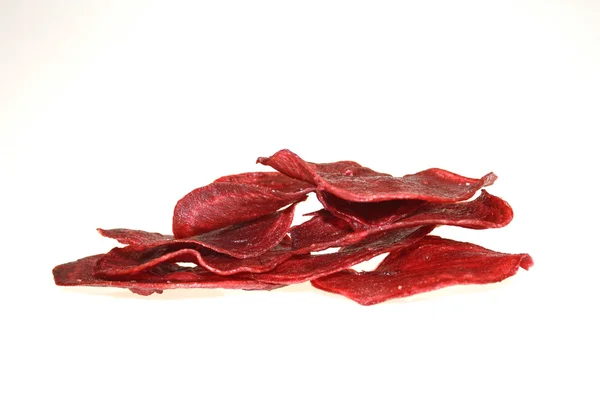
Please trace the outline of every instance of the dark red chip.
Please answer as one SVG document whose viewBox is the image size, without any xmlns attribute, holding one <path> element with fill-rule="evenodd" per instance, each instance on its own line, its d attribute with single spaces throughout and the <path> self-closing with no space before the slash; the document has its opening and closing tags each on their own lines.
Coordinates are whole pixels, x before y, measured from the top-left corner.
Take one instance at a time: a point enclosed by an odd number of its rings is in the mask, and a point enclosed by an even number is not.
<svg viewBox="0 0 600 400">
<path fill-rule="evenodd" d="M 170 235 L 164 235 L 142 231 L 125 229 L 97 230 L 103 235 L 117 240 L 121 243 L 135 246 L 139 250 L 151 250 L 158 247 L 180 249 L 186 248 L 195 249 L 205 248 L 237 258 L 250 258 L 259 256 L 279 244 L 286 235 L 293 221 L 295 203 L 284 210 L 256 219 L 184 239 L 176 239 Z"/>
<path fill-rule="evenodd" d="M 394 200 L 423 200 L 433 202 L 448 203 L 466 200 L 470 198 L 481 188 L 492 184 L 496 179 L 496 175 L 490 173 L 479 179 L 468 178 L 445 170 L 434 168 L 401 177 L 395 177 L 368 169 L 352 162 L 346 162 L 323 164 L 310 163 L 303 160 L 297 155 L 288 150 L 282 150 L 267 158 L 263 157 L 259 158 L 258 162 L 269 166 L 295 179 L 303 180 L 316 186 L 318 190 L 328 192 L 341 199 L 356 202 L 374 202 Z M 347 168 L 337 168 L 344 165 L 348 163 Z"/>
<path fill-rule="evenodd" d="M 354 230 L 352 226 L 345 221 L 331 215 L 328 211 L 322 210 L 317 213 L 308 221 L 291 229 L 292 245 L 294 250 L 318 251 L 331 247 L 339 247 L 355 243 L 374 233 L 394 229 L 426 225 L 451 225 L 474 229 L 498 228 L 506 225 L 513 219 L 513 210 L 507 202 L 482 190 L 480 196 L 474 200 L 466 202 L 448 204 L 436 203 L 426 203 L 411 215 L 400 219 L 393 223 L 371 229 Z M 378 207 L 376 203 L 362 203 L 366 206 Z"/>
<path fill-rule="evenodd" d="M 245 174 L 221 178 L 227 181 L 218 181 L 194 190 L 179 200 L 174 209 L 173 222 L 173 233 L 176 238 L 186 238 L 254 219 L 270 214 L 292 203 L 300 201 L 310 192 L 315 189 L 290 179 L 272 175 L 268 177 L 255 173 L 251 175 Z M 254 183 L 238 183 L 247 180 Z"/>
<path fill-rule="evenodd" d="M 342 161 L 327 163 L 313 163 L 305 161 L 295 154 L 288 150 L 284 149 L 279 151 L 270 157 L 259 157 L 256 162 L 270 166 L 288 177 L 309 183 L 315 186 L 319 186 L 319 175 L 331 176 L 337 176 L 341 175 L 349 177 L 384 176 L 392 176 L 388 174 L 378 172 L 362 166 L 356 162 L 352 161 Z"/>
<path fill-rule="evenodd" d="M 280 264 L 271 270 L 260 274 L 243 275 L 263 282 L 277 284 L 288 284 L 304 282 L 334 273 L 351 267 L 361 262 L 366 261 L 376 256 L 393 250 L 407 247 L 422 239 L 426 235 L 433 230 L 433 226 L 418 227 L 398 229 L 379 233 L 371 236 L 357 244 L 341 248 L 338 252 L 325 254 L 309 254 L 297 255 Z"/>
<path fill-rule="evenodd" d="M 520 266 L 527 270 L 534 264 L 529 254 L 507 254 L 495 252 L 476 245 L 431 236 L 423 239 L 411 247 L 391 252 L 374 271 L 365 272 L 343 271 L 313 280 L 311 285 L 322 290 L 343 295 L 363 305 L 372 305 L 389 299 L 409 296 L 453 285 L 468 284 L 483 284 L 501 281 L 515 274 Z"/>
<path fill-rule="evenodd" d="M 230 256 L 201 248 L 190 248 L 188 244 L 170 244 L 159 246 L 155 246 L 148 248 L 141 248 L 134 246 L 130 246 L 122 248 L 114 248 L 99 260 L 94 268 L 94 276 L 103 279 L 124 279 L 152 269 L 163 263 L 193 263 L 217 275 L 232 275 L 244 272 L 262 273 L 269 270 L 291 257 L 292 255 L 289 247 L 280 244 L 257 257 L 241 259 L 230 257 Z"/>
<path fill-rule="evenodd" d="M 148 296 L 155 293 L 158 294 L 162 294 L 164 290 L 160 289 L 151 289 L 143 288 L 145 289 L 139 288 L 129 288 L 129 289 L 132 293 L 144 296 Z"/>
<path fill-rule="evenodd" d="M 55 283 L 60 286 L 90 286 L 127 288 L 135 293 L 145 295 L 162 292 L 167 289 L 190 288 L 212 288 L 258 290 L 271 290 L 282 286 L 264 283 L 235 276 L 223 276 L 215 274 L 201 268 L 189 268 L 171 264 L 162 264 L 153 269 L 126 280 L 104 280 L 93 276 L 92 271 L 95 265 L 104 255 L 100 254 L 81 259 L 77 261 L 59 265 L 53 269 Z"/>
<path fill-rule="evenodd" d="M 412 214 L 428 202 L 421 200 L 392 200 L 376 202 L 355 202 L 342 199 L 330 193 L 323 191 L 317 191 L 317 197 L 322 204 L 324 208 L 337 217 L 347 221 L 355 229 L 365 229 L 387 225 Z"/>
</svg>

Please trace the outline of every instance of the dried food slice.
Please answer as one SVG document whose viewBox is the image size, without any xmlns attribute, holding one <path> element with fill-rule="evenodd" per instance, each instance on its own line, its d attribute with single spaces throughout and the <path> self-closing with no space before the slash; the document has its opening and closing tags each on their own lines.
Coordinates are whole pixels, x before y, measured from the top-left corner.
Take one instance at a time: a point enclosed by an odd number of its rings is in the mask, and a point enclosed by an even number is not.
<svg viewBox="0 0 600 400">
<path fill-rule="evenodd" d="M 107 229 L 97 228 L 97 230 L 102 236 L 117 240 L 120 244 L 139 246 L 146 246 L 158 243 L 165 244 L 176 240 L 173 235 L 166 235 L 155 232 L 150 232 L 139 230 L 121 228 L 111 229 Z"/>
<path fill-rule="evenodd" d="M 483 229 L 504 227 L 512 221 L 513 215 L 513 211 L 510 205 L 502 199 L 489 193 L 485 190 L 482 190 L 480 195 L 475 199 L 470 201 L 450 204 L 442 204 L 428 203 L 417 210 L 414 214 L 403 218 L 392 224 L 392 226 L 409 226 L 425 224 L 450 225 L 473 229 Z"/>
<path fill-rule="evenodd" d="M 342 199 L 357 202 L 369 202 L 395 200 L 421 200 L 446 203 L 460 201 L 469 199 L 481 188 L 492 184 L 498 178 L 491 172 L 480 179 L 467 178 L 442 169 L 434 168 L 401 177 L 395 177 L 374 171 L 354 163 L 345 170 L 330 167 L 339 163 L 319 164 L 306 162 L 297 155 L 288 150 L 281 150 L 270 157 L 260 157 L 257 162 L 267 165 L 293 178 L 306 181 L 316 186 L 318 190 L 328 192 Z"/>
<path fill-rule="evenodd" d="M 301 192 L 305 194 L 314 191 L 314 186 L 303 181 L 291 178 L 279 172 L 250 172 L 248 173 L 244 173 L 232 175 L 224 176 L 214 181 L 215 182 L 224 182 L 255 185 L 274 190 L 290 193 Z"/>
<path fill-rule="evenodd" d="M 372 236 L 357 244 L 341 248 L 338 252 L 325 254 L 305 254 L 297 255 L 281 263 L 271 270 L 260 274 L 244 274 L 243 276 L 258 280 L 263 282 L 277 284 L 290 284 L 308 281 L 340 271 L 384 253 L 409 246 L 420 240 L 433 230 L 434 226 L 423 226 L 383 232 Z"/>
<path fill-rule="evenodd" d="M 422 200 L 393 200 L 374 202 L 357 202 L 345 200 L 325 191 L 317 191 L 317 197 L 325 209 L 337 217 L 345 220 L 356 230 L 373 228 L 389 224 L 394 222 L 415 212 L 429 202 Z"/>
<path fill-rule="evenodd" d="M 304 253 L 321 251 L 333 247 L 342 247 L 356 243 L 376 231 L 354 231 L 350 225 L 346 221 L 336 217 L 326 210 L 322 209 L 318 211 L 311 213 L 312 217 L 308 220 L 299 225 L 292 227 L 290 233 L 293 251 L 299 254 Z"/>
<path fill-rule="evenodd" d="M 498 228 L 506 225 L 513 219 L 513 211 L 509 204 L 500 198 L 482 190 L 481 194 L 476 199 L 466 202 L 446 204 L 440 203 L 428 203 L 422 206 L 413 214 L 390 224 L 372 229 L 354 230 L 352 226 L 345 221 L 334 216 L 324 209 L 314 214 L 311 219 L 291 229 L 292 246 L 295 251 L 317 251 L 332 247 L 339 247 L 355 243 L 374 233 L 389 230 L 425 225 L 451 225 L 474 229 Z M 371 203 L 376 208 L 376 204 Z"/>
<path fill-rule="evenodd" d="M 405 297 L 453 285 L 466 284 L 483 284 L 501 281 L 515 274 L 519 268 L 529 269 L 533 264 L 532 258 L 527 254 L 505 254 L 489 250 L 473 244 L 455 241 L 434 236 L 425 238 L 408 248 L 391 252 L 374 271 L 365 272 L 343 271 L 313 280 L 311 285 L 322 290 L 343 295 L 363 305 L 371 305 L 394 298 Z"/>
<path fill-rule="evenodd" d="M 217 275 L 232 275 L 244 272 L 262 273 L 269 270 L 292 256 L 289 246 L 280 244 L 257 257 L 240 259 L 202 248 L 191 248 L 185 243 L 181 243 L 143 248 L 131 246 L 112 249 L 94 265 L 94 276 L 104 279 L 124 279 L 124 277 L 133 276 L 152 269 L 158 265 L 165 263 L 177 263 L 182 262 L 193 263 Z"/>
<path fill-rule="evenodd" d="M 285 149 L 279 151 L 270 157 L 258 157 L 257 162 L 271 167 L 291 178 L 309 183 L 316 187 L 320 186 L 323 176 L 330 176 L 334 177 L 343 176 L 350 179 L 354 179 L 367 176 L 375 177 L 384 176 L 391 177 L 390 174 L 378 172 L 363 166 L 356 162 L 352 161 L 340 161 L 328 163 L 314 163 L 305 161 L 297 155 L 289 150 Z"/>
<path fill-rule="evenodd" d="M 241 278 L 236 276 L 227 276 L 217 275 L 201 268 L 188 268 L 173 264 L 162 264 L 149 271 L 141 273 L 128 280 L 104 280 L 93 276 L 93 269 L 96 264 L 105 254 L 99 254 L 57 266 L 53 269 L 53 273 L 56 285 L 63 286 L 84 286 L 117 287 L 126 288 L 137 294 L 146 295 L 154 293 L 161 293 L 166 289 L 189 288 L 212 288 L 258 290 L 271 290 L 282 286 L 274 285 Z"/>
<path fill-rule="evenodd" d="M 173 222 L 173 233 L 176 238 L 186 238 L 255 219 L 272 213 L 290 204 L 303 200 L 312 188 L 295 185 L 275 185 L 276 189 L 270 187 L 263 184 L 250 184 L 230 182 L 216 182 L 194 190 L 179 200 L 174 209 Z"/>
<path fill-rule="evenodd" d="M 194 249 L 204 247 L 211 250 L 237 258 L 247 258 L 256 257 L 266 252 L 281 242 L 286 235 L 293 222 L 295 203 L 285 209 L 260 218 L 191 237 L 176 240 L 172 235 L 165 235 L 137 230 L 124 229 L 98 230 L 103 236 L 115 239 L 121 243 L 151 250 L 152 247 L 174 246 L 180 249 L 184 246 Z"/>
</svg>

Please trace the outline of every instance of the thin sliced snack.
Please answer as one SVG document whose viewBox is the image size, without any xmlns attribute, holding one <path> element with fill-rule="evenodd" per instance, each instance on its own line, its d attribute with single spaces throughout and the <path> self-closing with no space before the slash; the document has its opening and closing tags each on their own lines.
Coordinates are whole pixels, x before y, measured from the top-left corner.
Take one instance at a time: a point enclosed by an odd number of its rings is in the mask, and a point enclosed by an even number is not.
<svg viewBox="0 0 600 400">
<path fill-rule="evenodd" d="M 274 285 L 241 278 L 236 276 L 223 276 L 215 274 L 201 268 L 188 268 L 173 264 L 162 264 L 151 270 L 140 274 L 128 280 L 104 280 L 93 276 L 93 269 L 96 264 L 105 254 L 99 254 L 57 266 L 53 270 L 55 284 L 61 286 L 89 286 L 126 288 L 137 294 L 146 295 L 154 293 L 161 293 L 166 289 L 191 288 L 211 288 L 257 290 L 271 290 L 282 286 Z"/>
<path fill-rule="evenodd" d="M 243 276 L 267 283 L 280 284 L 289 284 L 305 282 L 349 268 L 361 262 L 366 261 L 376 256 L 393 250 L 405 248 L 417 242 L 433 230 L 434 226 L 417 227 L 398 229 L 373 235 L 360 243 L 342 248 L 338 252 L 325 254 L 307 254 L 297 255 L 283 262 L 271 270 L 260 274 L 244 274 Z"/>
<path fill-rule="evenodd" d="M 474 229 L 500 228 L 507 225 L 513 219 L 513 211 L 509 204 L 500 198 L 482 190 L 481 195 L 472 201 L 448 204 L 438 203 L 428 203 L 422 206 L 412 215 L 401 219 L 394 223 L 372 229 L 354 230 L 352 226 L 345 221 L 334 216 L 324 209 L 315 213 L 311 219 L 291 229 L 292 248 L 297 251 L 317 251 L 333 247 L 339 247 L 355 243 L 377 232 L 424 225 L 450 225 Z"/>
<path fill-rule="evenodd" d="M 183 238 L 190 237 L 254 219 L 270 214 L 290 204 L 303 200 L 313 189 L 293 186 L 275 186 L 280 189 L 274 189 L 264 185 L 236 183 L 232 182 L 215 182 L 194 190 L 179 200 L 174 209 L 173 222 L 173 233 L 176 238 Z"/>
<path fill-rule="evenodd" d="M 308 220 L 291 228 L 290 233 L 292 244 L 292 249 L 298 253 L 304 253 L 321 251 L 333 247 L 341 247 L 357 243 L 375 231 L 354 231 L 350 225 L 346 221 L 336 217 L 326 210 L 322 209 L 318 211 L 311 213 L 312 217 Z"/>
<path fill-rule="evenodd" d="M 331 165 L 340 163 L 319 164 L 306 162 L 297 155 L 288 150 L 281 150 L 270 157 L 260 157 L 257 162 L 267 165 L 295 179 L 303 180 L 316 186 L 318 190 L 328 192 L 342 199 L 357 202 L 370 202 L 394 200 L 420 200 L 443 203 L 448 203 L 466 200 L 470 198 L 481 188 L 492 184 L 498 178 L 491 172 L 480 179 L 467 178 L 445 170 L 434 168 L 401 177 L 395 177 L 385 174 L 379 173 L 354 163 L 345 170 L 337 168 L 331 168 Z"/>
<path fill-rule="evenodd" d="M 143 231 L 126 229 L 98 230 L 103 236 L 112 238 L 126 245 L 133 245 L 138 248 L 150 250 L 155 247 L 172 246 L 181 249 L 187 246 L 192 249 L 197 249 L 202 247 L 237 258 L 250 258 L 260 256 L 280 243 L 287 234 L 293 220 L 296 203 L 282 210 L 260 218 L 191 237 L 182 239 L 176 239 L 171 235 L 165 235 Z"/>
<path fill-rule="evenodd" d="M 482 190 L 497 179 L 492 172 L 477 180 L 435 168 L 399 177 L 369 169 L 353 161 L 314 163 L 306 161 L 285 148 L 270 157 L 260 157 L 257 162 L 273 167 L 277 172 L 251 172 L 224 176 L 205 186 L 193 190 L 178 201 L 174 208 L 171 235 L 127 229 L 97 230 L 103 235 L 126 245 L 108 252 L 57 266 L 52 270 L 57 285 L 121 287 L 145 296 L 176 288 L 198 288 L 273 289 L 289 284 L 311 281 L 315 287 L 344 295 L 362 304 L 375 304 L 391 298 L 402 297 L 451 285 L 496 282 L 514 274 L 519 267 L 527 269 L 534 263 L 529 255 L 497 253 L 472 244 L 457 242 L 429 235 L 437 225 L 451 225 L 474 229 L 498 228 L 507 225 L 513 219 L 513 211 L 505 201 Z M 298 226 L 292 227 L 295 208 L 313 191 L 324 208 L 311 214 L 313 218 Z M 380 255 L 388 257 L 373 272 L 354 272 L 350 267 Z M 481 195 L 474 200 L 470 199 L 481 190 Z"/>
<path fill-rule="evenodd" d="M 520 267 L 527 270 L 533 265 L 533 259 L 527 254 L 505 254 L 489 250 L 473 244 L 455 241 L 434 236 L 425 238 L 408 248 L 391 252 L 374 271 L 365 272 L 343 271 L 316 279 L 311 282 L 314 287 L 326 291 L 343 295 L 363 305 L 371 305 L 395 298 L 405 297 L 453 285 L 468 284 L 485 284 L 501 281 L 515 274 Z"/>
<path fill-rule="evenodd" d="M 224 182 L 255 185 L 267 188 L 273 190 L 281 191 L 287 193 L 292 193 L 301 192 L 305 194 L 314 191 L 314 186 L 303 181 L 291 178 L 279 172 L 250 172 L 248 173 L 244 173 L 224 176 L 214 181 L 215 182 Z"/>
<path fill-rule="evenodd" d="M 125 279 L 124 277 L 134 276 L 152 269 L 158 265 L 165 263 L 176 263 L 180 262 L 193 263 L 217 275 L 232 275 L 244 272 L 260 273 L 268 271 L 292 256 L 290 248 L 280 244 L 257 257 L 241 259 L 230 257 L 230 256 L 201 248 L 189 248 L 189 244 L 170 244 L 149 248 L 139 248 L 135 246 L 130 246 L 122 248 L 114 248 L 98 261 L 94 268 L 94 276 L 103 279 Z"/>
<path fill-rule="evenodd" d="M 412 214 L 428 203 L 422 200 L 393 200 L 374 202 L 355 202 L 342 199 L 330 193 L 323 191 L 317 191 L 317 197 L 325 209 L 335 216 L 348 222 L 355 230 L 374 228 L 387 225 Z"/>
<path fill-rule="evenodd" d="M 258 157 L 257 162 L 271 167 L 291 178 L 309 183 L 315 187 L 319 187 L 322 181 L 322 176 L 344 176 L 351 179 L 363 177 L 391 177 L 390 174 L 378 172 L 363 166 L 356 162 L 352 161 L 340 161 L 328 163 L 314 163 L 305 161 L 297 155 L 289 150 L 285 149 L 277 152 L 271 157 Z"/>
</svg>

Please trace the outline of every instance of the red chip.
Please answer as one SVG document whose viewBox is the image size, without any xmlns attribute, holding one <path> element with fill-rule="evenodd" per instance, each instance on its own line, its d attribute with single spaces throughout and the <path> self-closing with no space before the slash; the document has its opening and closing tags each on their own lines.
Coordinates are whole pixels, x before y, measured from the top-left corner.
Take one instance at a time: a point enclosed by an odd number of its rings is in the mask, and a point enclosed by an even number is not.
<svg viewBox="0 0 600 400">
<path fill-rule="evenodd" d="M 162 248 L 166 246 L 175 249 L 181 249 L 185 248 L 196 249 L 205 248 L 237 258 L 249 258 L 259 256 L 279 244 L 286 235 L 293 221 L 295 203 L 284 210 L 250 221 L 241 223 L 202 234 L 182 239 L 176 239 L 172 236 L 136 230 L 122 229 L 115 229 L 109 230 L 97 229 L 104 236 L 112 238 L 124 244 L 133 245 L 140 250 L 151 250 L 158 247 Z"/>
<path fill-rule="evenodd" d="M 137 294 L 148 295 L 154 293 L 161 293 L 166 289 L 191 288 L 212 288 L 258 290 L 271 290 L 282 286 L 264 283 L 235 276 L 225 276 L 214 274 L 202 268 L 187 268 L 172 264 L 163 264 L 153 269 L 126 280 L 104 280 L 93 276 L 92 271 L 95 265 L 104 255 L 100 254 L 57 266 L 53 269 L 53 273 L 56 285 L 63 286 L 90 286 L 126 288 Z"/>
<path fill-rule="evenodd" d="M 425 225 L 451 225 L 474 229 L 498 228 L 506 225 L 513 219 L 513 210 L 507 202 L 482 190 L 481 195 L 474 200 L 466 202 L 448 204 L 436 203 L 426 203 L 411 215 L 400 219 L 393 223 L 371 229 L 354 230 L 350 224 L 332 215 L 328 211 L 322 210 L 318 212 L 308 221 L 291 229 L 292 245 L 295 250 L 317 251 L 332 247 L 339 247 L 355 243 L 374 233 L 388 230 Z M 377 207 L 377 203 L 362 203 L 366 206 Z"/>
<path fill-rule="evenodd" d="M 313 186 L 303 181 L 291 178 L 279 172 L 251 172 L 245 173 L 224 176 L 214 181 L 215 182 L 225 182 L 260 186 L 268 189 L 275 190 L 287 193 L 294 193 L 301 192 L 306 194 L 314 190 Z"/>
<path fill-rule="evenodd" d="M 356 229 L 367 229 L 373 227 L 383 226 L 394 222 L 413 213 L 423 206 L 428 203 L 422 200 L 393 200 L 374 202 L 355 202 L 342 199 L 330 193 L 323 191 L 317 191 L 317 197 L 325 209 L 337 217 L 346 220 Z"/>
<path fill-rule="evenodd" d="M 257 257 L 240 259 L 201 248 L 191 248 L 186 244 L 169 244 L 160 246 L 155 246 L 148 248 L 141 248 L 134 246 L 113 249 L 100 259 L 94 268 L 94 276 L 103 279 L 124 279 L 152 269 L 164 263 L 193 263 L 217 275 L 231 275 L 243 272 L 266 272 L 292 256 L 289 246 L 279 245 Z"/>
<path fill-rule="evenodd" d="M 380 254 L 409 246 L 420 240 L 432 230 L 433 226 L 418 227 L 398 229 L 380 233 L 369 237 L 363 241 L 354 245 L 341 248 L 338 252 L 325 254 L 310 254 L 298 255 L 283 262 L 273 269 L 263 273 L 243 275 L 263 282 L 277 284 L 288 284 L 304 282 L 334 273 L 351 267 L 361 262 L 366 261 Z"/>
<path fill-rule="evenodd" d="M 194 190 L 179 200 L 174 209 L 173 222 L 173 233 L 176 238 L 185 238 L 255 219 L 272 213 L 285 206 L 303 199 L 305 195 L 315 189 L 302 184 L 294 182 L 288 178 L 266 178 L 262 175 L 253 174 L 245 176 L 250 182 L 252 175 L 254 183 L 239 183 L 234 180 L 245 181 L 244 177 L 233 178 L 236 176 L 225 177 L 229 181 L 218 181 Z"/>
<path fill-rule="evenodd" d="M 322 290 L 343 295 L 363 305 L 371 305 L 394 298 L 405 297 L 453 285 L 466 284 L 481 284 L 499 282 L 515 274 L 519 267 L 529 269 L 533 264 L 532 258 L 527 254 L 507 254 L 495 252 L 473 244 L 454 241 L 430 235 L 408 248 L 391 252 L 374 271 L 365 272 L 343 271 L 311 281 L 313 286 Z"/>
<path fill-rule="evenodd" d="M 434 168 L 401 177 L 396 177 L 376 172 L 352 162 L 346 162 L 323 164 L 310 163 L 303 160 L 297 155 L 288 150 L 282 150 L 267 158 L 263 157 L 259 158 L 258 162 L 270 166 L 292 178 L 303 180 L 316 186 L 318 190 L 330 193 L 342 199 L 355 202 L 375 202 L 393 200 L 421 200 L 444 203 L 455 202 L 469 199 L 481 188 L 492 184 L 498 178 L 492 172 L 479 179 L 468 178 L 445 170 Z M 353 163 L 347 168 L 337 168 L 344 163 Z"/>
</svg>

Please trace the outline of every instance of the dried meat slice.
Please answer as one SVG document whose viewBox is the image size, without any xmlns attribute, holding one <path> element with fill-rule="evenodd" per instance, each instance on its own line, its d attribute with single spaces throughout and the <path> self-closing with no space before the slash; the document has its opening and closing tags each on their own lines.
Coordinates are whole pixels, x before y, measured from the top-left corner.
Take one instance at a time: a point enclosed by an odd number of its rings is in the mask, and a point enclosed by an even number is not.
<svg viewBox="0 0 600 400">
<path fill-rule="evenodd" d="M 163 235 L 156 233 L 127 229 L 97 230 L 104 236 L 115 239 L 121 243 L 150 250 L 154 247 L 174 246 L 180 249 L 182 245 L 194 249 L 202 247 L 237 258 L 250 258 L 259 256 L 280 243 L 286 235 L 292 223 L 294 216 L 295 203 L 285 209 L 257 219 L 183 239 L 176 239 L 171 235 Z"/>
<path fill-rule="evenodd" d="M 306 254 L 296 255 L 278 265 L 272 270 L 259 274 L 244 274 L 243 276 L 263 282 L 275 284 L 288 284 L 299 283 L 315 279 L 349 268 L 361 262 L 366 261 L 378 255 L 394 250 L 401 249 L 416 243 L 433 230 L 434 226 L 423 226 L 383 232 L 372 236 L 357 244 L 341 248 L 338 252 L 325 254 Z"/>
<path fill-rule="evenodd" d="M 413 214 L 390 224 L 372 229 L 355 230 L 349 223 L 334 216 L 326 210 L 322 210 L 314 214 L 312 218 L 300 225 L 293 227 L 290 232 L 292 239 L 292 248 L 297 252 L 318 251 L 333 247 L 340 247 L 355 243 L 377 232 L 424 225 L 451 225 L 474 229 L 500 228 L 506 225 L 513 219 L 513 211 L 508 203 L 500 198 L 482 190 L 481 194 L 473 201 L 447 204 L 439 203 L 428 203 L 422 206 Z M 368 203 L 376 208 L 376 203 Z"/>
<path fill-rule="evenodd" d="M 122 279 L 150 270 L 163 263 L 193 263 L 217 275 L 232 275 L 244 272 L 262 273 L 271 269 L 291 257 L 290 247 L 280 244 L 257 257 L 240 259 L 202 248 L 189 248 L 187 243 L 182 243 L 143 248 L 132 246 L 114 248 L 101 258 L 94 267 L 94 276 L 103 279 Z"/>
<path fill-rule="evenodd" d="M 316 279 L 311 282 L 314 287 L 326 291 L 343 295 L 363 305 L 373 305 L 394 298 L 405 297 L 453 285 L 466 284 L 483 284 L 501 281 L 515 274 L 520 267 L 527 270 L 533 265 L 533 259 L 527 254 L 506 254 L 492 251 L 470 243 L 459 242 L 430 235 L 408 248 L 392 251 L 373 272 L 343 271 Z"/>
<path fill-rule="evenodd" d="M 369 202 L 395 200 L 422 200 L 432 202 L 448 203 L 466 200 L 470 198 L 481 188 L 492 184 L 497 178 L 495 174 L 490 173 L 479 179 L 467 178 L 442 169 L 434 168 L 401 177 L 395 177 L 374 171 L 351 162 L 340 163 L 353 163 L 345 169 L 339 168 L 332 168 L 331 165 L 338 163 L 320 164 L 306 162 L 297 155 L 288 150 L 282 150 L 269 157 L 260 157 L 257 162 L 267 165 L 295 179 L 303 180 L 316 186 L 318 190 L 328 192 L 342 199 L 355 202 Z"/>
<path fill-rule="evenodd" d="M 303 200 L 314 188 L 298 185 L 284 185 L 279 182 L 270 187 L 263 182 L 259 184 L 238 183 L 231 181 L 227 182 L 214 182 L 206 186 L 194 190 L 179 200 L 174 209 L 173 222 L 173 233 L 176 238 L 186 238 L 265 216 L 274 212 L 290 204 Z"/>
<path fill-rule="evenodd" d="M 116 287 L 126 288 L 137 294 L 148 295 L 154 293 L 160 293 L 167 289 L 190 288 L 211 288 L 257 290 L 271 290 L 282 286 L 274 285 L 241 278 L 234 276 L 224 276 L 214 274 L 202 268 L 188 268 L 173 264 L 161 264 L 149 271 L 141 273 L 127 280 L 104 280 L 93 275 L 93 269 L 97 262 L 104 257 L 104 253 L 57 266 L 53 269 L 53 273 L 56 285 L 63 286 L 83 286 Z"/>
</svg>

